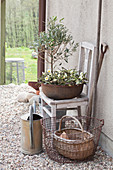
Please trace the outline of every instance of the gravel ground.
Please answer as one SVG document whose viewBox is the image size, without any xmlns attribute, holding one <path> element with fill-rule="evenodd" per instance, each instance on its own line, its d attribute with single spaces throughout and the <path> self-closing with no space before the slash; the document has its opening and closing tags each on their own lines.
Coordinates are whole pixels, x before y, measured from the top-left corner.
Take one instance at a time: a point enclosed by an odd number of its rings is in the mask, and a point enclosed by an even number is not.
<svg viewBox="0 0 113 170">
<path fill-rule="evenodd" d="M 34 169 L 41 170 L 79 170 L 77 169 L 86 170 L 112 170 L 113 168 L 113 159 L 108 155 L 107 155 L 99 146 L 97 151 L 94 156 L 94 160 L 92 161 L 84 162 L 73 164 L 60 164 L 49 159 L 47 155 L 44 152 L 38 155 L 28 156 L 30 155 L 25 155 L 21 153 L 21 127 L 20 118 L 22 114 L 28 113 L 29 107 L 29 103 L 18 103 L 16 99 L 18 94 L 25 91 L 27 92 L 34 91 L 34 89 L 33 89 L 27 85 L 23 84 L 18 86 L 19 85 L 9 84 L 11 85 L 0 86 L 0 170 L 22 170 L 20 169 L 29 170 L 36 170 Z"/>
</svg>

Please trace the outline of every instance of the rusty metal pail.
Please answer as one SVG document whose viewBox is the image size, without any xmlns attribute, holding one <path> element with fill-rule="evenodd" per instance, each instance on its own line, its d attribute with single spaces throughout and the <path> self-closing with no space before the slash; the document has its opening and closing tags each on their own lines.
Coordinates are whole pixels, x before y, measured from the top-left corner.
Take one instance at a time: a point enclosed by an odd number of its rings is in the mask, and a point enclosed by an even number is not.
<svg viewBox="0 0 113 170">
<path fill-rule="evenodd" d="M 31 113 L 27 114 L 26 114 L 22 116 L 21 117 L 21 149 L 22 153 L 31 155 L 40 153 L 42 150 L 42 130 L 41 121 L 42 117 L 36 114 L 33 114 L 34 110 L 33 111 L 33 106 L 30 106 L 30 110 L 29 112 Z"/>
</svg>

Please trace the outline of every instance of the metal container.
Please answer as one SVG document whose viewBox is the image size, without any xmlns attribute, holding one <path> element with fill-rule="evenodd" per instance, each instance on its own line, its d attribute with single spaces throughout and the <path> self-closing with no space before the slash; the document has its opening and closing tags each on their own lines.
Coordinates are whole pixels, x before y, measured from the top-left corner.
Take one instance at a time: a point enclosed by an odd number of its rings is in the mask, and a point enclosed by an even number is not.
<svg viewBox="0 0 113 170">
<path fill-rule="evenodd" d="M 31 155 L 40 153 L 42 150 L 42 130 L 41 121 L 42 117 L 36 114 L 33 114 L 34 110 L 33 111 L 33 106 L 30 106 L 30 114 L 26 114 L 22 116 L 21 117 L 21 149 L 22 153 Z"/>
<path fill-rule="evenodd" d="M 28 84 L 30 86 L 36 90 L 39 90 L 39 87 L 42 85 L 38 82 L 29 81 Z"/>
<path fill-rule="evenodd" d="M 60 85 L 48 84 L 44 84 L 42 83 L 41 85 L 43 93 L 48 97 L 53 99 L 60 100 L 65 99 L 69 99 L 79 96 L 83 89 L 83 84 L 69 86 L 65 85 Z"/>
</svg>

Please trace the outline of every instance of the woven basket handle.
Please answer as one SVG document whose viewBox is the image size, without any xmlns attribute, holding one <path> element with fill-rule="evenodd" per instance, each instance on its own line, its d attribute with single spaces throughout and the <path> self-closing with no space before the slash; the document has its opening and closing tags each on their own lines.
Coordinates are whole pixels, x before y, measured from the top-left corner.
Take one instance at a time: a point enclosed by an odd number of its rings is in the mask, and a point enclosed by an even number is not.
<svg viewBox="0 0 113 170">
<path fill-rule="evenodd" d="M 75 120 L 79 125 L 81 129 L 82 133 L 84 131 L 82 126 L 80 122 L 77 118 L 70 116 L 66 116 L 66 115 L 62 117 L 59 124 L 59 131 L 61 131 L 62 120 L 65 118 L 71 118 Z"/>
</svg>

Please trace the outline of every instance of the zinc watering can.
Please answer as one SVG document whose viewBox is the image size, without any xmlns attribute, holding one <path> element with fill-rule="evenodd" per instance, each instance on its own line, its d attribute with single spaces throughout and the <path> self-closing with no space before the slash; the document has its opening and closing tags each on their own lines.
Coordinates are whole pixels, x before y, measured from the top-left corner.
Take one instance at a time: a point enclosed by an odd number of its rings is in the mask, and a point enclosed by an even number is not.
<svg viewBox="0 0 113 170">
<path fill-rule="evenodd" d="M 30 106 L 29 113 L 30 114 L 26 114 L 22 116 L 21 117 L 21 149 L 22 153 L 31 155 L 40 153 L 42 150 L 42 130 L 41 121 L 42 117 L 37 114 L 36 113 L 36 107 L 35 102 L 33 102 L 33 106 Z"/>
</svg>

